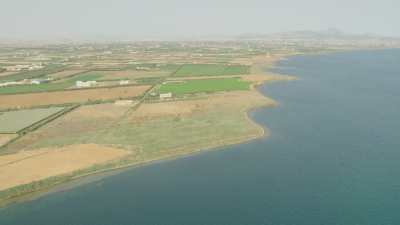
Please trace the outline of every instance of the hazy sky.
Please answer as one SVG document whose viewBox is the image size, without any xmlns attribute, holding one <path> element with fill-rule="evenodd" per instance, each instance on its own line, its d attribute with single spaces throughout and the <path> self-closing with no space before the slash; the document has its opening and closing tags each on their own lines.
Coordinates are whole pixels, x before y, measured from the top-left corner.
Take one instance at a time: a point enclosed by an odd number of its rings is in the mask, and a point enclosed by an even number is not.
<svg viewBox="0 0 400 225">
<path fill-rule="evenodd" d="M 153 37 L 188 37 L 222 35 L 235 35 L 245 33 L 266 33 L 297 30 L 315 30 L 331 28 L 337 28 L 347 32 L 358 33 L 372 33 L 390 36 L 400 36 L 400 0 L 255 0 L 122 0 L 0 0 L 0 38 L 48 39 L 52 38 L 130 38 Z"/>
</svg>

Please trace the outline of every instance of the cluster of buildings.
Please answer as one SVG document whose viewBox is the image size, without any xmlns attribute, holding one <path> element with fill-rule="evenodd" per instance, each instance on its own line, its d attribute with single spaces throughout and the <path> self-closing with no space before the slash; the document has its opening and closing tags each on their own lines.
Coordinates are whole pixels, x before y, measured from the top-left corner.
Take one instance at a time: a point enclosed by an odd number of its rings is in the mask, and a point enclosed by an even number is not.
<svg viewBox="0 0 400 225">
<path fill-rule="evenodd" d="M 25 81 L 14 81 L 10 82 L 6 82 L 0 83 L 0 87 L 3 87 L 17 85 L 26 84 Z"/>
<path fill-rule="evenodd" d="M 75 86 L 79 88 L 86 88 L 93 87 L 97 85 L 98 85 L 97 81 L 92 80 L 90 81 L 76 81 Z M 130 84 L 130 81 L 128 80 L 120 80 L 119 83 L 119 85 L 126 85 Z"/>
<path fill-rule="evenodd" d="M 45 79 L 26 79 L 19 81 L 13 81 L 0 83 L 0 87 L 4 87 L 18 85 L 22 85 L 31 84 L 36 85 L 44 83 L 48 83 L 53 79 L 47 78 Z"/>
<path fill-rule="evenodd" d="M 43 63 L 39 63 L 35 64 L 25 65 L 21 65 L 5 66 L 4 69 L 6 69 L 8 71 L 18 71 L 31 70 L 35 70 L 44 68 L 45 67 L 41 64 Z"/>
</svg>

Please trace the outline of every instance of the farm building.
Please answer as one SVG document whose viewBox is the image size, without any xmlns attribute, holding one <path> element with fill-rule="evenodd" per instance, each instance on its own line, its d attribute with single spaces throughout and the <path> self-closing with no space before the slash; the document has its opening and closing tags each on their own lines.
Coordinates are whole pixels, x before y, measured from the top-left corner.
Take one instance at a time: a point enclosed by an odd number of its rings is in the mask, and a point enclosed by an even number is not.
<svg viewBox="0 0 400 225">
<path fill-rule="evenodd" d="M 76 81 L 76 87 L 91 87 L 96 85 L 98 83 L 95 81 Z"/>
<path fill-rule="evenodd" d="M 172 93 L 170 92 L 168 93 L 161 93 L 160 95 L 160 99 L 165 99 L 172 98 Z"/>
<path fill-rule="evenodd" d="M 49 79 L 34 79 L 30 81 L 31 84 L 35 84 L 48 83 L 49 81 Z"/>
<path fill-rule="evenodd" d="M 121 85 L 127 85 L 131 82 L 128 80 L 122 80 L 118 83 Z"/>
<path fill-rule="evenodd" d="M 23 65 L 6 66 L 5 69 L 8 71 L 14 71 L 31 70 L 35 70 L 44 68 L 44 67 L 40 62 L 39 64 Z"/>
</svg>

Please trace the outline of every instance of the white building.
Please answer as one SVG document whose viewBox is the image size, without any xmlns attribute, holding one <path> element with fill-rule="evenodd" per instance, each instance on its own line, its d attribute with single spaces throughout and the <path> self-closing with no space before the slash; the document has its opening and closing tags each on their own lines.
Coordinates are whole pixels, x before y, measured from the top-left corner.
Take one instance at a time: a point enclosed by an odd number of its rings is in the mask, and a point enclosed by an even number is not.
<svg viewBox="0 0 400 225">
<path fill-rule="evenodd" d="M 95 81 L 76 81 L 76 87 L 91 87 L 96 85 L 98 83 Z"/>
<path fill-rule="evenodd" d="M 121 85 L 127 85 L 131 82 L 128 80 L 122 80 L 118 83 Z"/>
<path fill-rule="evenodd" d="M 49 79 L 34 79 L 29 82 L 32 84 L 36 84 L 47 83 L 51 80 Z"/>
<path fill-rule="evenodd" d="M 31 84 L 39 84 L 42 82 L 39 80 L 31 80 Z"/>
<path fill-rule="evenodd" d="M 170 92 L 168 93 L 161 93 L 160 95 L 160 99 L 165 99 L 172 98 L 172 93 Z"/>
</svg>

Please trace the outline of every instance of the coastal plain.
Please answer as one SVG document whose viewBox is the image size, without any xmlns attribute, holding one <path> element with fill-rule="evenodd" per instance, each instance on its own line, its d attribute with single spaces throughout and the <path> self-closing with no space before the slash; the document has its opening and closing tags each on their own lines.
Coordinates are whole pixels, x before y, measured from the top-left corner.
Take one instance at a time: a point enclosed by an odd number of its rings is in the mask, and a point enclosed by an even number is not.
<svg viewBox="0 0 400 225">
<path fill-rule="evenodd" d="M 222 63 L 211 57 L 200 57 L 196 60 L 181 53 L 172 54 L 161 59 L 157 55 L 147 56 L 144 52 L 140 59 L 148 61 L 132 64 L 130 55 L 128 63 L 114 62 L 110 59 L 92 62 L 92 58 L 80 59 L 82 65 L 77 67 L 73 58 L 73 67 L 64 66 L 33 73 L 16 73 L 17 77 L 38 77 L 47 83 L 34 85 L 24 80 L 23 84 L 4 87 L 2 95 L 0 90 L 0 109 L 4 113 L 40 110 L 50 110 L 56 107 L 66 107 L 63 111 L 37 124 L 32 128 L 16 134 L 0 133 L 0 202 L 10 202 L 21 196 L 50 188 L 56 185 L 85 176 L 110 170 L 186 155 L 200 151 L 243 142 L 267 135 L 269 131 L 250 120 L 247 115 L 248 111 L 260 107 L 271 107 L 277 105 L 275 101 L 261 94 L 256 90 L 256 86 L 264 82 L 283 81 L 294 80 L 291 76 L 262 73 L 262 67 L 271 65 L 271 61 L 280 60 L 281 54 L 274 57 L 253 52 L 241 53 Z M 78 82 L 91 82 L 94 86 L 80 88 L 74 85 Z M 11 79 L 11 75 L 6 76 Z"/>
</svg>

